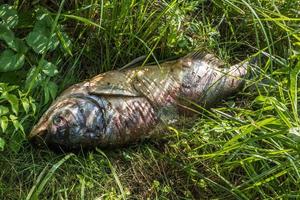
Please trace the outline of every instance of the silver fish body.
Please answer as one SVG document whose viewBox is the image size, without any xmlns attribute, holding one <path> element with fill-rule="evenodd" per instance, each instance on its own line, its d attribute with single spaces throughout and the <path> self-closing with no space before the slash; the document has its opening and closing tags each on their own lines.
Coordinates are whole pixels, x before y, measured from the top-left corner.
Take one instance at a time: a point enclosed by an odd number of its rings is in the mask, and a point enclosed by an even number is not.
<svg viewBox="0 0 300 200">
<path fill-rule="evenodd" d="M 206 107 L 213 105 L 217 102 L 229 95 L 237 91 L 241 86 L 247 73 L 248 62 L 241 63 L 228 68 L 224 68 L 221 61 L 211 54 L 201 54 L 195 53 L 179 59 L 163 63 L 159 65 L 152 65 L 127 69 L 119 71 L 110 71 L 99 75 L 89 80 L 73 85 L 62 93 L 53 103 L 40 120 L 33 128 L 29 136 L 29 138 L 39 144 L 48 144 L 72 148 L 83 147 L 92 147 L 97 146 L 102 147 L 123 145 L 150 136 L 151 131 L 159 124 L 164 122 L 165 114 L 172 118 L 172 113 L 180 114 L 186 111 L 190 101 Z M 168 112 L 161 112 L 166 109 Z"/>
</svg>

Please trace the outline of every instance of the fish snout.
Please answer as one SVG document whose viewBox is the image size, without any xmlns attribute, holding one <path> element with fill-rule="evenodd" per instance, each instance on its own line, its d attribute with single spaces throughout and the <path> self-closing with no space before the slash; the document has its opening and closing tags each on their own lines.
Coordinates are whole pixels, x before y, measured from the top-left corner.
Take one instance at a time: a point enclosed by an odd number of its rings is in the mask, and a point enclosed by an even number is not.
<svg viewBox="0 0 300 200">
<path fill-rule="evenodd" d="M 40 146 L 38 147 L 45 146 L 46 146 L 47 142 L 46 144 L 47 138 L 47 127 L 42 125 L 38 126 L 34 126 L 29 135 L 28 138 L 30 142 L 31 143 L 35 146 Z"/>
</svg>

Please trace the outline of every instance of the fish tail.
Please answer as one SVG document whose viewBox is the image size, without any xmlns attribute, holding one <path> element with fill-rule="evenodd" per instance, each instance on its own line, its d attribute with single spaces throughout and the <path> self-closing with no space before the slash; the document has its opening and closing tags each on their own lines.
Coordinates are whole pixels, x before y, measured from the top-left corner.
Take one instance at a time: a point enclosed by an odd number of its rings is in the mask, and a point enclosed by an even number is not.
<svg viewBox="0 0 300 200">
<path fill-rule="evenodd" d="M 239 63 L 232 66 L 231 65 L 230 72 L 231 70 L 231 75 L 237 77 L 246 79 L 250 79 L 254 76 L 252 67 L 257 65 L 259 58 L 258 56 L 253 56 L 255 57 L 251 57 Z"/>
</svg>

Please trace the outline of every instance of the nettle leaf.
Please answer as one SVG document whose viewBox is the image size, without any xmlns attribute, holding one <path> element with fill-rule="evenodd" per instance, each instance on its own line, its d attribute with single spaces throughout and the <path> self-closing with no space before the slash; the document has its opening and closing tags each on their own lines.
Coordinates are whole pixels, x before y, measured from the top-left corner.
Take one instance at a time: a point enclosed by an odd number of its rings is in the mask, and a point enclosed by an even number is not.
<svg viewBox="0 0 300 200">
<path fill-rule="evenodd" d="M 58 45 L 59 41 L 55 33 L 51 33 L 53 23 L 54 23 L 51 17 L 46 13 L 42 14 L 37 14 L 37 21 L 34 26 L 33 31 L 28 34 L 26 38 L 27 43 L 36 53 L 41 54 L 49 50 L 51 51 L 55 49 Z"/>
<path fill-rule="evenodd" d="M 24 64 L 25 59 L 25 55 L 21 53 L 16 53 L 9 49 L 6 49 L 0 56 L 0 72 L 4 72 L 13 71 L 20 69 Z"/>
<path fill-rule="evenodd" d="M 47 61 L 43 59 L 41 61 L 40 59 L 39 65 L 42 69 L 42 72 L 47 75 L 51 77 L 52 77 L 58 73 L 57 67 L 53 64 L 52 63 Z"/>
<path fill-rule="evenodd" d="M 0 120 L 0 123 L 3 134 L 5 132 L 8 126 L 8 120 L 7 116 L 2 116 Z"/>
<path fill-rule="evenodd" d="M 5 142 L 0 136 L 0 151 L 3 151 L 4 150 Z"/>
<path fill-rule="evenodd" d="M 8 108 L 4 106 L 0 105 L 0 116 L 4 115 L 8 113 L 9 113 L 9 108 Z"/>
<path fill-rule="evenodd" d="M 0 6 L 0 20 L 1 18 L 0 24 L 4 24 L 11 28 L 15 27 L 18 23 L 18 17 L 17 12 L 12 6 L 5 4 L 1 5 Z"/>
</svg>

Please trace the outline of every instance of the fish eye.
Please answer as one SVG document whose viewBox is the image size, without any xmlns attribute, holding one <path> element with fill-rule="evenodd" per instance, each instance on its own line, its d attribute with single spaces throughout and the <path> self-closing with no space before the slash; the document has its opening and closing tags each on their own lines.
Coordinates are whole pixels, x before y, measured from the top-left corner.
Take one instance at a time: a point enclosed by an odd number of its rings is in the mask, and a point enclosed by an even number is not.
<svg viewBox="0 0 300 200">
<path fill-rule="evenodd" d="M 57 126 L 61 126 L 65 124 L 65 121 L 63 117 L 58 115 L 59 116 L 55 116 L 53 119 L 53 124 Z"/>
</svg>

